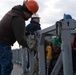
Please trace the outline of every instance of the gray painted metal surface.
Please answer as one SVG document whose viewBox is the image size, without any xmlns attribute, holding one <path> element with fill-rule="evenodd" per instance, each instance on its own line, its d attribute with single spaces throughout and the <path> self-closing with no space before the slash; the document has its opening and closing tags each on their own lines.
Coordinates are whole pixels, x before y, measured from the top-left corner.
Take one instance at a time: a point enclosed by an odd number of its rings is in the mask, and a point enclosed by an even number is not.
<svg viewBox="0 0 76 75">
<path fill-rule="evenodd" d="M 67 19 L 69 20 L 65 19 L 64 20 L 59 22 L 61 22 L 61 27 L 62 27 L 60 32 L 61 34 L 62 43 L 61 46 L 61 53 L 55 66 L 51 74 L 52 75 L 57 75 L 59 70 L 60 70 L 61 65 L 63 64 L 63 69 L 64 75 L 73 75 L 73 71 L 72 58 L 72 54 L 71 43 L 73 38 L 76 33 L 75 29 L 76 25 L 76 21 L 72 19 Z M 52 25 L 54 26 L 51 26 L 43 30 L 38 31 L 38 45 L 39 59 L 39 75 L 47 75 L 45 59 L 45 53 L 44 44 L 44 40 L 48 33 L 51 32 L 52 32 L 53 35 L 56 35 L 55 31 L 56 33 L 56 25 Z M 25 63 L 26 59 L 25 58 L 26 54 L 25 53 L 27 52 L 22 52 L 24 53 L 23 60 L 21 57 L 21 52 L 17 51 L 16 54 L 17 55 L 15 59 L 15 55 L 14 57 L 14 61 L 20 61 L 21 64 L 24 64 L 23 69 L 23 71 L 26 67 L 25 66 L 26 61 Z M 29 72 L 30 74 L 28 75 L 32 74 L 32 73 L 34 66 L 33 61 L 34 63 L 34 57 L 33 52 L 29 52 L 30 56 L 30 66 L 31 70 Z M 47 36 L 53 36 L 51 34 Z M 23 75 L 27 75 L 29 74 L 25 74 Z M 24 62 L 21 62 L 22 61 Z"/>
</svg>

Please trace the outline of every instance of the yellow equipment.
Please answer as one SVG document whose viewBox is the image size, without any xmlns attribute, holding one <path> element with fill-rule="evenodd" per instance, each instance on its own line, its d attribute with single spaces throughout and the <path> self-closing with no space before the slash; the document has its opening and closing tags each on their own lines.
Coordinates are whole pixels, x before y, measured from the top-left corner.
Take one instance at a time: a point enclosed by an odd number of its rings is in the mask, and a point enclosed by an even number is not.
<svg viewBox="0 0 76 75">
<path fill-rule="evenodd" d="M 49 44 L 49 46 L 46 46 L 46 59 L 50 59 L 48 60 L 52 59 L 52 48 Z"/>
</svg>

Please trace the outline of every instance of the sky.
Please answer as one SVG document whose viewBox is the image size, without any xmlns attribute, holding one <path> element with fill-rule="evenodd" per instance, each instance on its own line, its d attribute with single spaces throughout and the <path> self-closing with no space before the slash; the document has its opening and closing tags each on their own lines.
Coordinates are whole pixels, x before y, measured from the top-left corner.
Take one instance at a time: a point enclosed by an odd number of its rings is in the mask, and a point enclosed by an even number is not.
<svg viewBox="0 0 76 75">
<path fill-rule="evenodd" d="M 76 11 L 75 13 L 76 9 L 76 0 L 35 0 L 37 1 L 39 5 L 39 9 L 37 13 L 38 13 L 41 18 L 40 19 L 41 28 L 44 29 L 55 24 L 56 22 L 57 21 L 63 18 L 64 16 L 64 14 L 70 14 L 74 20 L 75 18 L 76 20 Z M 23 4 L 23 0 L 0 0 L 0 21 L 2 18 L 13 6 L 18 5 L 22 5 Z M 13 47 L 14 48 L 18 48 L 18 44 L 16 42 Z M 29 19 L 26 23 L 26 26 L 30 21 Z"/>
</svg>

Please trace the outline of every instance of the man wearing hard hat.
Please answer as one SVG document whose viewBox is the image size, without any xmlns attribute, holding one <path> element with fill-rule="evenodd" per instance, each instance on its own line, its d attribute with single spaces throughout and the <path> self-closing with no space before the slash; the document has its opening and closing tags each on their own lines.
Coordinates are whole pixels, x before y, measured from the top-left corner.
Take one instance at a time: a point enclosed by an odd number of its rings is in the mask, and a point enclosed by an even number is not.
<svg viewBox="0 0 76 75">
<path fill-rule="evenodd" d="M 34 0 L 30 0 L 26 2 L 25 0 L 23 3 L 23 5 L 19 5 L 15 6 L 7 13 L 6 14 L 1 20 L 0 23 L 0 75 L 11 75 L 11 72 L 13 68 L 12 59 L 12 55 L 11 46 L 16 42 L 14 41 L 18 41 L 19 44 L 25 47 L 28 47 L 27 44 L 25 37 L 25 21 L 29 19 L 32 15 L 33 14 L 34 14 L 38 11 L 39 7 L 37 2 Z"/>
<path fill-rule="evenodd" d="M 48 70 L 48 75 L 50 75 L 53 68 L 56 63 L 56 62 L 61 51 L 61 39 L 56 36 L 52 36 L 51 41 L 52 53 L 52 58 L 50 62 L 50 64 Z M 63 71 L 62 68 L 58 75 L 62 74 L 63 75 Z"/>
<path fill-rule="evenodd" d="M 33 14 L 31 18 L 30 24 L 27 25 L 25 29 L 28 35 L 29 33 L 34 34 L 32 33 L 38 30 L 42 30 L 41 29 L 40 25 L 41 27 L 40 23 L 40 18 L 38 14 Z"/>
<path fill-rule="evenodd" d="M 40 25 L 41 27 L 40 22 L 40 18 L 38 14 L 33 14 L 31 18 L 31 19 L 30 23 L 26 26 L 25 31 L 26 29 L 26 35 L 27 35 L 31 34 L 29 33 L 34 34 L 34 32 L 38 31 L 36 30 L 41 30 L 41 29 Z M 35 63 L 34 70 L 32 75 L 36 75 L 38 72 L 38 63 L 37 65 L 38 61 L 38 59 Z M 37 52 L 37 51 L 38 50 L 34 49 L 34 54 L 38 53 Z M 29 65 L 29 63 L 28 61 L 27 68 L 31 67 Z M 36 46 L 34 47 L 36 48 Z"/>
</svg>

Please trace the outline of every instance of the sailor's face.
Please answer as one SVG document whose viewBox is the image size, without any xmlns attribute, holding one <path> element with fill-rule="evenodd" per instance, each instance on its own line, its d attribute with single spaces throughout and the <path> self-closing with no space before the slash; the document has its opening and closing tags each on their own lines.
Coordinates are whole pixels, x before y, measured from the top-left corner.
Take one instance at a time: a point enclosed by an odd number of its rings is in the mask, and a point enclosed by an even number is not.
<svg viewBox="0 0 76 75">
<path fill-rule="evenodd" d="M 60 48 L 58 47 L 54 44 L 53 43 L 52 47 L 55 53 L 56 53 L 60 52 Z"/>
<path fill-rule="evenodd" d="M 25 20 L 29 20 L 27 19 L 31 18 L 32 15 L 26 12 L 24 12 Z"/>
</svg>

